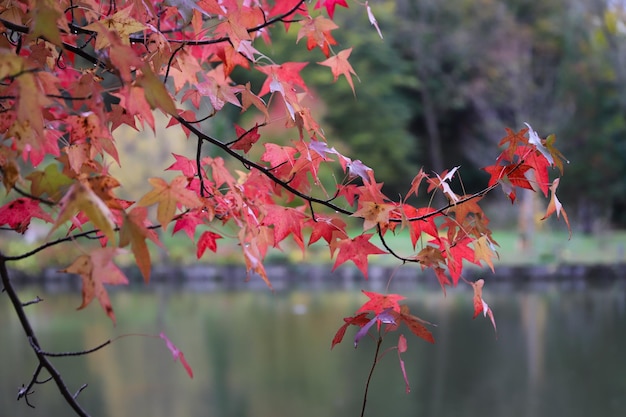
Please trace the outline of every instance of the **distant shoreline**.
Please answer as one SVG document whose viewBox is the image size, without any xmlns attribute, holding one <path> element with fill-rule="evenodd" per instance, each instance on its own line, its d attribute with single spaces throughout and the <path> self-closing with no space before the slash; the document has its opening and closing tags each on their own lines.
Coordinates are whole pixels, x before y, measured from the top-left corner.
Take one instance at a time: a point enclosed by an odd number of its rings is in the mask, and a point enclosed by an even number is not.
<svg viewBox="0 0 626 417">
<path fill-rule="evenodd" d="M 422 271 L 417 265 L 407 265 L 398 267 L 370 265 L 368 281 L 355 266 L 343 265 L 333 272 L 330 264 L 268 264 L 265 269 L 275 291 L 298 289 L 323 290 L 348 290 L 366 288 L 384 291 L 391 276 L 389 291 L 399 291 L 424 288 L 439 288 L 439 284 L 433 272 L 429 270 Z M 610 264 L 581 264 L 497 266 L 495 274 L 488 268 L 478 268 L 467 266 L 462 276 L 470 282 L 483 277 L 488 285 L 510 288 L 541 288 L 547 285 L 557 285 L 571 290 L 611 285 L 617 282 L 626 281 L 626 263 Z M 145 285 L 137 268 L 123 268 L 132 287 L 149 288 L 156 285 L 166 284 L 174 288 L 193 291 L 248 290 L 267 290 L 268 288 L 261 278 L 252 274 L 247 281 L 245 267 L 241 265 L 215 265 L 197 264 L 188 266 L 153 266 L 150 284 Z M 69 275 L 52 268 L 47 268 L 37 275 L 17 270 L 11 271 L 11 278 L 18 285 L 41 285 L 45 291 L 60 292 L 80 288 L 80 279 L 75 275 Z M 463 282 L 459 282 L 459 287 L 464 287 Z"/>
</svg>

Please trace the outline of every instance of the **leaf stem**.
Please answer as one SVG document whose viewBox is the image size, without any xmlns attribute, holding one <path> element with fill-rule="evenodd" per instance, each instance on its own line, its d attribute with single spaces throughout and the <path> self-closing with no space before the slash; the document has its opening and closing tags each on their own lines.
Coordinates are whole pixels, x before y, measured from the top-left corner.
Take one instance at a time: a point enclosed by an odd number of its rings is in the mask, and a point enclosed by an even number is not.
<svg viewBox="0 0 626 417">
<path fill-rule="evenodd" d="M 379 335 L 372 365 L 366 382 L 360 417 L 364 416 L 367 400 L 368 393 L 370 382 L 372 378 L 374 370 L 378 362 L 378 357 L 383 339 L 381 335 Z"/>
</svg>

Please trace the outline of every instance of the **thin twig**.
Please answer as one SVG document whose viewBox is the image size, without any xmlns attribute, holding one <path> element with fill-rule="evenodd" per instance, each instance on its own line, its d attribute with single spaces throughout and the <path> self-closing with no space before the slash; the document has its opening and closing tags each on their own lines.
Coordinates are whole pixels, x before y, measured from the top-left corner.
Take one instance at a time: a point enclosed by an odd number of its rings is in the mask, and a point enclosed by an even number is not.
<svg viewBox="0 0 626 417">
<path fill-rule="evenodd" d="M 378 357 L 381 345 L 383 340 L 381 335 L 379 335 L 373 361 L 366 383 L 360 417 L 363 417 L 365 413 L 367 399 L 370 382 L 372 378 L 374 370 L 378 362 Z"/>
</svg>

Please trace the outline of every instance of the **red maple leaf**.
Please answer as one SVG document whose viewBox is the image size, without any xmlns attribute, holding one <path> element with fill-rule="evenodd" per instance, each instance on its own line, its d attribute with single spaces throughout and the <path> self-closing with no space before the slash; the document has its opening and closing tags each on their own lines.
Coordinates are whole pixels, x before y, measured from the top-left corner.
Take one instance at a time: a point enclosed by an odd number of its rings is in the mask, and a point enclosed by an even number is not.
<svg viewBox="0 0 626 417">
<path fill-rule="evenodd" d="M 179 217 L 176 221 L 173 230 L 172 235 L 183 229 L 187 235 L 192 242 L 195 238 L 195 231 L 197 226 L 204 223 L 204 213 L 200 210 L 193 210 Z"/>
<path fill-rule="evenodd" d="M 548 169 L 551 164 L 550 163 L 541 152 L 529 147 L 521 146 L 517 148 L 516 153 L 524 162 L 524 166 L 527 166 L 533 169 L 535 174 L 535 180 L 539 188 L 547 198 L 548 194 L 548 190 L 550 185 Z"/>
<path fill-rule="evenodd" d="M 184 156 L 179 155 L 173 153 L 173 155 L 176 160 L 176 162 L 169 166 L 166 170 L 177 170 L 181 171 L 183 175 L 189 178 L 196 176 L 197 172 L 197 165 L 196 161 L 190 159 Z"/>
<path fill-rule="evenodd" d="M 373 311 L 375 314 L 379 314 L 388 309 L 391 309 L 400 314 L 401 308 L 397 302 L 406 298 L 397 294 L 383 294 L 361 290 L 370 300 L 363 304 L 357 311 L 357 313 L 368 311 Z"/>
<path fill-rule="evenodd" d="M 422 220 L 413 220 L 409 221 L 409 227 L 411 239 L 414 249 L 423 232 L 431 236 L 438 236 L 439 233 L 436 225 L 434 221 L 435 218 L 441 216 L 441 214 L 433 215 Z M 415 219 L 427 215 L 436 211 L 433 207 L 428 207 L 416 208 L 407 204 L 403 204 L 401 209 L 404 215 L 407 219 Z M 392 212 L 394 218 L 399 218 L 398 214 Z"/>
<path fill-rule="evenodd" d="M 347 8 L 349 7 L 345 0 L 318 0 L 318 1 L 315 6 L 314 9 L 320 9 L 321 7 L 325 7 L 330 18 L 332 19 L 334 15 L 335 7 L 338 5 Z"/>
<path fill-rule="evenodd" d="M 373 234 L 362 234 L 353 239 L 348 238 L 342 240 L 337 243 L 339 250 L 336 261 L 332 269 L 333 271 L 341 264 L 349 260 L 353 261 L 366 278 L 368 277 L 367 258 L 368 255 L 383 254 L 388 253 L 369 242 L 369 240 Z"/>
<path fill-rule="evenodd" d="M 499 146 L 509 145 L 503 152 L 501 156 L 505 158 L 509 161 L 512 161 L 518 147 L 522 145 L 528 145 L 528 140 L 525 136 L 528 131 L 528 128 L 521 129 L 518 133 L 509 128 L 505 128 L 507 135 L 499 142 Z"/>
<path fill-rule="evenodd" d="M 33 217 L 39 218 L 51 223 L 55 222 L 54 221 L 51 216 L 42 210 L 39 205 L 39 201 L 27 198 L 19 198 L 6 204 L 0 208 L 0 225 L 8 224 L 12 229 L 20 233 L 24 233 L 27 229 Z"/>
<path fill-rule="evenodd" d="M 258 124 L 252 128 L 248 130 L 243 129 L 239 125 L 235 124 L 234 126 L 237 137 L 237 139 L 231 143 L 231 149 L 242 150 L 246 153 L 250 150 L 253 145 L 259 140 L 260 136 L 258 132 Z"/>
<path fill-rule="evenodd" d="M 302 250 L 304 250 L 304 246 L 302 234 L 303 220 L 306 216 L 302 213 L 302 209 L 277 206 L 274 205 L 266 207 L 267 212 L 262 222 L 263 225 L 272 225 L 274 233 L 274 246 L 276 246 L 289 235 L 292 234 L 295 241 Z"/>
<path fill-rule="evenodd" d="M 200 237 L 198 241 L 197 248 L 197 258 L 200 259 L 206 250 L 206 249 L 210 249 L 211 251 L 216 252 L 217 246 L 216 240 L 222 238 L 222 236 L 213 232 L 209 231 L 205 231 Z"/>
<path fill-rule="evenodd" d="M 533 187 L 525 176 L 525 174 L 530 168 L 530 166 L 513 164 L 509 165 L 504 165 L 495 164 L 495 165 L 484 167 L 483 170 L 490 174 L 490 177 L 488 185 L 490 187 L 496 183 L 500 183 L 504 191 L 509 197 L 512 202 L 514 202 L 516 198 L 515 187 L 533 190 Z"/>
<path fill-rule="evenodd" d="M 322 238 L 329 244 L 338 238 L 343 239 L 348 237 L 345 231 L 347 225 L 343 220 L 337 217 L 329 217 L 318 215 L 315 220 L 311 219 L 305 225 L 313 228 L 308 244 L 309 246 Z"/>
<path fill-rule="evenodd" d="M 271 91 L 278 91 L 270 85 L 276 83 L 284 84 L 292 89 L 298 86 L 304 91 L 308 91 L 308 88 L 299 73 L 309 62 L 287 62 L 280 65 L 275 64 L 256 67 L 259 71 L 267 75 L 267 77 L 258 95 L 262 96 Z"/>
<path fill-rule="evenodd" d="M 472 239 L 468 237 L 460 239 L 450 246 L 448 250 L 448 260 L 447 265 L 454 284 L 456 286 L 461 275 L 463 267 L 463 259 L 466 259 L 470 262 L 475 263 L 474 249 L 468 246 L 468 244 L 472 243 Z"/>
<path fill-rule="evenodd" d="M 332 340 L 331 345 L 331 349 L 337 344 L 342 341 L 348 326 L 353 325 L 357 326 L 362 327 L 367 324 L 370 320 L 367 312 L 356 315 L 352 317 L 348 317 L 343 319 L 345 323 L 339 328 Z"/>
</svg>

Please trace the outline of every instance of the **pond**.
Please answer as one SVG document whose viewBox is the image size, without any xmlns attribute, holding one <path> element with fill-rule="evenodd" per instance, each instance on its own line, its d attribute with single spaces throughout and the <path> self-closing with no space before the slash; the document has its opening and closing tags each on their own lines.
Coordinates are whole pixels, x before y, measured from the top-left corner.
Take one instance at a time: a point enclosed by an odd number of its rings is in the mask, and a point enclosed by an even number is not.
<svg viewBox="0 0 626 417">
<path fill-rule="evenodd" d="M 44 349 L 56 352 L 87 349 L 115 336 L 126 335 L 105 349 L 84 357 L 55 360 L 73 391 L 85 383 L 90 384 L 78 397 L 93 416 L 173 417 L 213 416 L 226 417 L 334 417 L 359 416 L 364 386 L 376 344 L 365 338 L 356 350 L 352 346 L 353 328 L 348 331 L 344 343 L 330 350 L 331 339 L 345 316 L 351 315 L 367 298 L 358 291 L 298 291 L 188 292 L 158 285 L 146 290 L 112 292 L 111 296 L 119 325 L 113 327 L 96 302 L 79 313 L 80 293 L 43 294 L 41 289 L 30 287 L 20 292 L 25 300 L 40 294 L 46 301 L 27 308 Z M 600 289 L 569 290 L 550 285 L 540 290 L 489 287 L 484 296 L 497 316 L 497 338 L 488 320 L 481 318 L 472 321 L 472 294 L 460 288 L 448 291 L 447 298 L 437 291 L 413 289 L 407 296 L 412 312 L 431 322 L 436 344 L 431 345 L 408 334 L 408 350 L 403 356 L 412 390 L 407 395 L 395 350 L 384 356 L 372 379 L 366 416 L 508 417 L 599 416 L 622 416 L 626 407 L 626 292 L 619 282 Z M 35 409 L 16 399 L 18 386 L 29 381 L 36 363 L 5 296 L 0 297 L 0 411 L 4 417 L 72 415 L 52 384 L 38 385 L 31 399 Z M 163 330 L 184 353 L 195 373 L 192 380 L 173 359 L 162 340 L 139 334 L 157 335 Z"/>
</svg>

